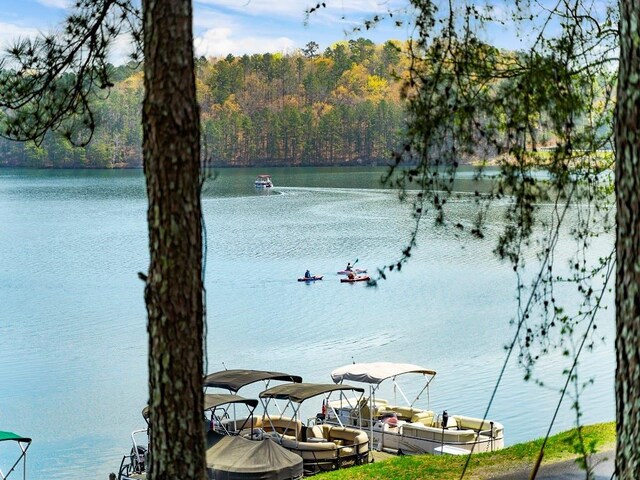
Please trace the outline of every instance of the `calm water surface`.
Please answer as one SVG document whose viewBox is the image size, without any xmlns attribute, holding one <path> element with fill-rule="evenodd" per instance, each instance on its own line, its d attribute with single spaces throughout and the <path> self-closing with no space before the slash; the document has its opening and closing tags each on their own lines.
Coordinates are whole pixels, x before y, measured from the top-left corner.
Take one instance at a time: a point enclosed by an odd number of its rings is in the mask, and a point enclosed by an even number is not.
<svg viewBox="0 0 640 480">
<path fill-rule="evenodd" d="M 413 222 L 406 207 L 398 202 L 394 193 L 379 187 L 380 169 L 272 169 L 276 189 L 258 193 L 251 184 L 258 170 L 223 170 L 207 187 L 203 201 L 207 228 L 208 372 L 227 368 L 262 368 L 293 372 L 312 382 L 330 382 L 329 371 L 349 362 L 390 361 L 418 363 L 439 372 L 431 388 L 431 409 L 482 417 L 505 357 L 504 347 L 514 330 L 509 324 L 516 310 L 514 273 L 491 253 L 503 219 L 490 217 L 485 240 L 458 239 L 424 221 L 418 247 L 410 264 L 376 288 L 339 283 L 336 271 L 358 258 L 358 265 L 374 269 L 398 258 Z M 106 479 L 130 447 L 129 432 L 144 425 L 140 413 L 147 400 L 146 334 L 143 286 L 136 273 L 148 269 L 144 176 L 138 171 L 35 171 L 0 169 L 0 428 L 34 438 L 28 461 L 29 479 Z M 522 372 L 510 362 L 488 417 L 504 422 L 508 444 L 544 436 L 557 402 L 562 358 L 556 354 L 539 366 L 538 374 L 548 382 L 546 389 L 522 381 Z M 608 340 L 582 359 L 579 370 L 596 381 L 582 396 L 585 422 L 614 420 L 613 373 L 613 308 L 601 315 L 598 329 Z M 473 200 L 464 196 L 452 201 L 452 213 L 462 224 L 471 224 Z M 570 428 L 574 417 L 568 406 L 562 408 L 553 431 Z M 559 243 L 558 265 L 576 248 L 568 235 Z M 326 278 L 309 286 L 295 281 L 307 269 Z M 607 252 L 613 239 L 598 240 L 595 256 Z M 0 448 L 0 468 L 6 468 L 7 451 Z M 561 292 L 571 301 L 574 288 Z M 309 405 L 308 416 L 320 405 Z M 418 386 L 406 385 L 409 394 Z"/>
</svg>

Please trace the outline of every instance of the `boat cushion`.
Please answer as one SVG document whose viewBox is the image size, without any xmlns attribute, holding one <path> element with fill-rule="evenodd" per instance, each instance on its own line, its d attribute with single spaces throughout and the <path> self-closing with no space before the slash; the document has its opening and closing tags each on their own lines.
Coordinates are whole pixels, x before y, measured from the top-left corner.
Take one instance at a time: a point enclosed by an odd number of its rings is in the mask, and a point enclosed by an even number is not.
<svg viewBox="0 0 640 480">
<path fill-rule="evenodd" d="M 434 411 L 422 411 L 424 412 L 415 413 L 411 418 L 411 423 L 419 423 L 426 426 L 432 426 L 434 417 Z"/>
</svg>

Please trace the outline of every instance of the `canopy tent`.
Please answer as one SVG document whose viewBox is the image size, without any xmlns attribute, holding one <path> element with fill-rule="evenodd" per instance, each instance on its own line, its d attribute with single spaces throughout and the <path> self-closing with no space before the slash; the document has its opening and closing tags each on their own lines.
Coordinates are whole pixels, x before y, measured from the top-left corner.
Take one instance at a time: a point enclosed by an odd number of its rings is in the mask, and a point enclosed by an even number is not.
<svg viewBox="0 0 640 480">
<path fill-rule="evenodd" d="M 224 370 L 207 375 L 204 379 L 204 387 L 218 388 L 222 388 L 230 391 L 236 393 L 245 386 L 260 381 L 269 381 L 274 380 L 278 381 L 299 383 L 303 381 L 300 376 L 292 375 L 280 372 L 276 372 L 257 370 L 231 369 L 233 370 Z"/>
<path fill-rule="evenodd" d="M 18 446 L 20 450 L 20 454 L 15 462 L 7 472 L 6 475 L 0 468 L 0 480 L 6 480 L 14 470 L 20 461 L 23 460 L 23 478 L 26 478 L 26 452 L 32 442 L 31 438 L 21 436 L 11 432 L 4 431 L 0 431 L 0 442 L 9 441 L 15 442 Z"/>
<path fill-rule="evenodd" d="M 436 372 L 432 370 L 412 364 L 385 362 L 376 362 L 372 363 L 363 363 L 349 364 L 334 370 L 330 375 L 335 383 L 340 383 L 344 381 L 353 381 L 372 384 L 378 384 L 387 379 L 409 373 L 420 373 L 426 375 L 435 376 Z"/>
<path fill-rule="evenodd" d="M 301 457 L 268 439 L 261 441 L 252 441 L 239 436 L 231 437 L 226 436 L 218 440 L 206 453 L 206 458 L 208 474 L 208 478 L 212 480 L 285 480 L 302 478 L 303 473 L 303 461 Z"/>
<path fill-rule="evenodd" d="M 288 384 L 276 386 L 264 391 L 259 394 L 260 398 L 271 399 L 269 398 L 287 400 L 294 402 L 300 403 L 308 399 L 319 395 L 336 391 L 348 390 L 364 393 L 363 388 L 346 385 L 299 383 L 294 384 Z"/>
</svg>

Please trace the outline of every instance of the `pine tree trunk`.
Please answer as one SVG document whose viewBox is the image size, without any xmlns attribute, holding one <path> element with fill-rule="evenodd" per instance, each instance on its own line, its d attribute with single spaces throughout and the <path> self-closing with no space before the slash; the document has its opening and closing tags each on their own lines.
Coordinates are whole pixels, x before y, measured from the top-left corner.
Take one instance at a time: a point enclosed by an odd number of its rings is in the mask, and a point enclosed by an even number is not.
<svg viewBox="0 0 640 480">
<path fill-rule="evenodd" d="M 149 205 L 148 215 L 150 250 L 150 265 L 145 293 L 148 315 L 149 347 L 150 428 L 150 478 L 156 480 L 205 479 L 203 404 L 203 318 L 201 205 L 199 196 L 200 166 L 199 116 L 195 90 L 191 0 L 143 0 L 145 98 L 143 104 L 143 155 Z"/>
<path fill-rule="evenodd" d="M 616 353 L 617 357 L 616 386 L 616 404 L 617 445 L 616 466 L 619 480 L 640 479 L 640 40 L 638 33 L 640 22 L 640 0 L 620 0 L 620 54 L 616 120 L 616 184 L 617 230 L 616 247 L 617 253 L 616 296 Z"/>
</svg>

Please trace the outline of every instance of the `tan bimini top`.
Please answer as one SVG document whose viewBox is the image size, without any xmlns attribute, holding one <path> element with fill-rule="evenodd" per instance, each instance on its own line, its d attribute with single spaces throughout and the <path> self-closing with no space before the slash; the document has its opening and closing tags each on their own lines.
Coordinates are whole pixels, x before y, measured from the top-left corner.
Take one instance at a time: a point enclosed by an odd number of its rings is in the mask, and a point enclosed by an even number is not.
<svg viewBox="0 0 640 480">
<path fill-rule="evenodd" d="M 277 386 L 264 391 L 259 394 L 260 398 L 270 398 L 284 400 L 289 400 L 293 402 L 300 403 L 310 398 L 327 393 L 346 390 L 364 393 L 364 388 L 341 384 L 340 385 L 330 384 L 297 383 L 295 384 L 286 384 Z"/>
<path fill-rule="evenodd" d="M 226 389 L 232 392 L 236 392 L 245 386 L 260 381 L 272 380 L 298 383 L 302 382 L 302 377 L 279 372 L 257 370 L 233 369 L 231 370 L 225 370 L 209 374 L 204 379 L 204 387 L 221 388 Z"/>
<path fill-rule="evenodd" d="M 336 369 L 330 374 L 335 383 L 339 383 L 343 381 L 353 381 L 372 384 L 378 384 L 387 379 L 400 375 L 410 373 L 416 373 L 434 376 L 437 375 L 435 371 L 411 364 L 386 362 L 376 362 L 372 363 L 362 363 L 350 364 Z"/>
</svg>

